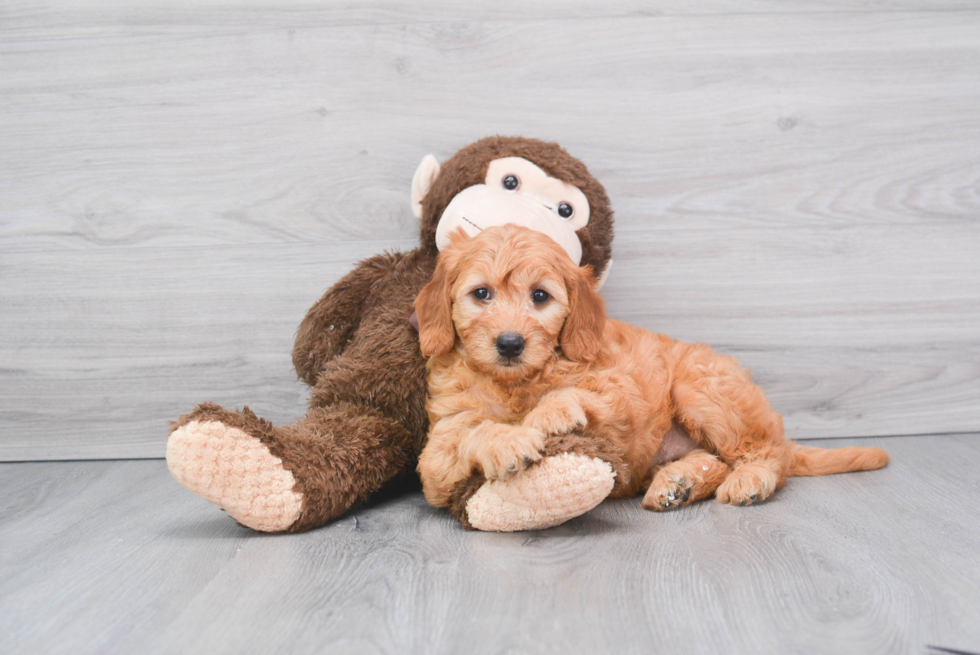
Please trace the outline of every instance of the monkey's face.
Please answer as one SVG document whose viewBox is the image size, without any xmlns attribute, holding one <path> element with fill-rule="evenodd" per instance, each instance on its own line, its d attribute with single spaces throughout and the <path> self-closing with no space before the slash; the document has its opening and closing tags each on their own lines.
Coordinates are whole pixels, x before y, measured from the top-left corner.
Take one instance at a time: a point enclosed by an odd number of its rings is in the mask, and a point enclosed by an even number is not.
<svg viewBox="0 0 980 655">
<path fill-rule="evenodd" d="M 476 236 L 486 228 L 507 224 L 513 224 L 529 228 L 549 236 L 561 246 L 576 264 L 581 263 L 582 247 L 576 232 L 589 223 L 590 207 L 584 193 L 575 186 L 547 175 L 541 168 L 521 157 L 505 157 L 490 161 L 483 184 L 472 185 L 456 195 L 443 212 L 436 231 L 436 245 L 441 251 L 449 244 L 449 235 L 461 228 L 470 236 Z"/>
<path fill-rule="evenodd" d="M 600 287 L 611 267 L 611 243 L 613 236 L 613 216 L 605 190 L 581 162 L 570 155 L 557 144 L 521 137 L 494 136 L 482 139 L 462 148 L 441 166 L 433 155 L 425 155 L 412 180 L 412 210 L 421 223 L 421 243 L 431 253 L 445 249 L 449 235 L 460 229 L 472 237 L 492 226 L 515 224 L 546 235 L 559 245 L 576 264 L 591 266 Z"/>
</svg>

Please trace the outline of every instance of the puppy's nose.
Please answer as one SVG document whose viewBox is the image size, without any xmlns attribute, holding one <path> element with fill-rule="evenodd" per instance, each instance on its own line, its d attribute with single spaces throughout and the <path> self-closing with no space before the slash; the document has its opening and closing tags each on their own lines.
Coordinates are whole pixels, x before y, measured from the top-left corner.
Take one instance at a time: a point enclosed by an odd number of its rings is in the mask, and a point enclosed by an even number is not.
<svg viewBox="0 0 980 655">
<path fill-rule="evenodd" d="M 525 345 L 525 341 L 523 337 L 516 333 L 503 333 L 496 338 L 495 345 L 499 354 L 504 357 L 511 358 L 517 357 L 523 352 Z"/>
</svg>

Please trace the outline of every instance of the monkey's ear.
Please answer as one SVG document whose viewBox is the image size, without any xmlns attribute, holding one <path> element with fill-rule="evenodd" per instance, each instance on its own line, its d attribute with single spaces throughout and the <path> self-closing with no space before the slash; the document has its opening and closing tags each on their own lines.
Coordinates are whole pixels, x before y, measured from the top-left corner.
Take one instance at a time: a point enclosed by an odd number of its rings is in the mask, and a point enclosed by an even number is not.
<svg viewBox="0 0 980 655">
<path fill-rule="evenodd" d="M 412 211 L 416 218 L 420 219 L 422 214 L 421 202 L 430 189 L 440 170 L 440 164 L 432 154 L 428 154 L 423 158 L 415 172 L 413 177 L 411 189 L 411 197 Z"/>
<path fill-rule="evenodd" d="M 606 319 L 603 302 L 596 289 L 591 271 L 587 268 L 570 267 L 566 280 L 569 299 L 569 312 L 559 337 L 559 343 L 563 353 L 568 359 L 578 362 L 593 361 L 597 352 L 601 349 L 602 338 Z"/>
<path fill-rule="evenodd" d="M 441 356 L 451 351 L 455 343 L 455 331 L 452 321 L 451 274 L 449 260 L 450 256 L 440 255 L 432 280 L 421 290 L 414 303 L 419 326 L 420 347 L 423 357 Z"/>
</svg>

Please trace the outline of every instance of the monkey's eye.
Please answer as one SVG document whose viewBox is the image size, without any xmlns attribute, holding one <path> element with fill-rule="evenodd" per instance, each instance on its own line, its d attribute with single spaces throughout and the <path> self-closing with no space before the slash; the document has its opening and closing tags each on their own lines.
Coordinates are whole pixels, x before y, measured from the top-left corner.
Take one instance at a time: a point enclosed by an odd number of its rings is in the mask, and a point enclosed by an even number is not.
<svg viewBox="0 0 980 655">
<path fill-rule="evenodd" d="M 487 300 L 490 296 L 490 291 L 486 288 L 479 288 L 471 292 L 475 299 L 480 300 Z"/>
<path fill-rule="evenodd" d="M 568 221 L 574 214 L 574 209 L 571 204 L 566 202 L 562 202 L 558 205 L 557 210 L 559 216 Z"/>
<path fill-rule="evenodd" d="M 535 305 L 541 305 L 548 301 L 550 297 L 548 293 L 541 289 L 537 289 L 532 292 L 532 299 Z"/>
<path fill-rule="evenodd" d="M 502 180 L 502 185 L 506 190 L 511 191 L 515 191 L 519 188 L 520 184 L 520 180 L 517 176 L 512 174 L 507 174 Z"/>
</svg>

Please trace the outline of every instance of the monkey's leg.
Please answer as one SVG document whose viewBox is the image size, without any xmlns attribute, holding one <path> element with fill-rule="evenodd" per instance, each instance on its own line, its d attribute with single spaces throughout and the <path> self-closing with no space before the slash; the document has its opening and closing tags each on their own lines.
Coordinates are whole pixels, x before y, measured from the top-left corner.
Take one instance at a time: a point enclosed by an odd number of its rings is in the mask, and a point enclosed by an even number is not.
<svg viewBox="0 0 980 655">
<path fill-rule="evenodd" d="M 204 404 L 180 419 L 168 438 L 167 463 L 174 478 L 189 490 L 220 507 L 245 526 L 265 532 L 300 532 L 329 522 L 368 497 L 393 478 L 411 468 L 414 463 L 411 435 L 404 427 L 370 408 L 343 402 L 331 407 L 311 409 L 303 421 L 278 428 L 247 410 L 232 412 L 213 404 Z"/>
<path fill-rule="evenodd" d="M 604 500 L 613 489 L 622 464 L 622 455 L 614 445 L 585 434 L 571 433 L 548 437 L 541 460 L 511 479 L 490 481 L 478 474 L 457 484 L 450 500 L 450 512 L 468 529 L 504 532 L 541 529 L 555 526 L 586 513 Z"/>
</svg>

